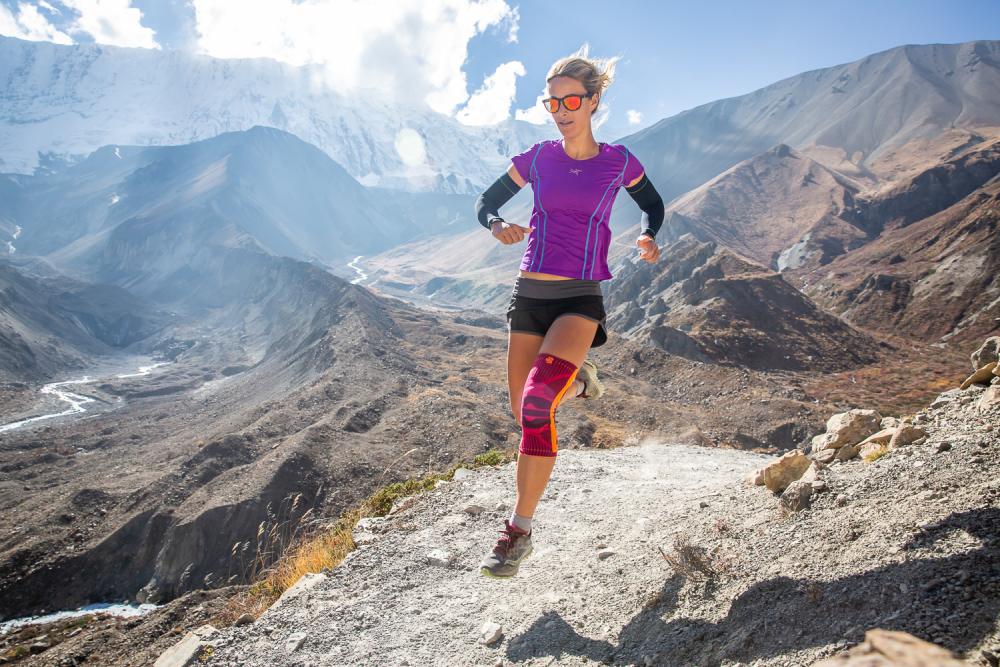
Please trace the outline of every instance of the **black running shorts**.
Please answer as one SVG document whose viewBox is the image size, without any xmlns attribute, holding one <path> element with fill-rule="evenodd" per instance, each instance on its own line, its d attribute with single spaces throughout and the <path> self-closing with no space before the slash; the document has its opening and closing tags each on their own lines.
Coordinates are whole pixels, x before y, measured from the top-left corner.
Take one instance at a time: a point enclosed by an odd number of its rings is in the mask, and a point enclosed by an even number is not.
<svg viewBox="0 0 1000 667">
<path fill-rule="evenodd" d="M 544 336 L 554 321 L 561 316 L 571 314 L 581 316 L 599 323 L 591 347 L 601 346 L 608 340 L 605 324 L 606 316 L 598 281 L 526 279 L 519 276 L 515 282 L 515 289 L 508 306 L 506 314 L 509 331 Z M 525 296 L 525 291 L 536 296 Z M 598 293 L 581 294 L 594 291 Z"/>
</svg>

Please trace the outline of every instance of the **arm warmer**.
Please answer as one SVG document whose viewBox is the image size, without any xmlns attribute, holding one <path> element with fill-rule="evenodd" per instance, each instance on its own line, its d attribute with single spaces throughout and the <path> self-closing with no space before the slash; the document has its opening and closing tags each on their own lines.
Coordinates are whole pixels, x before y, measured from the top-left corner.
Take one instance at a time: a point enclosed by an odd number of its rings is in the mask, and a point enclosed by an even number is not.
<svg viewBox="0 0 1000 667">
<path fill-rule="evenodd" d="M 479 196 L 476 202 L 476 213 L 479 221 L 486 229 L 491 230 L 491 225 L 494 220 L 501 219 L 498 212 L 499 208 L 511 199 L 520 189 L 520 188 L 506 172 Z"/>
<path fill-rule="evenodd" d="M 633 186 L 625 188 L 644 213 L 643 220 L 643 229 L 641 233 L 647 234 L 655 239 L 655 234 L 659 230 L 664 218 L 664 202 L 644 172 L 642 179 Z"/>
</svg>

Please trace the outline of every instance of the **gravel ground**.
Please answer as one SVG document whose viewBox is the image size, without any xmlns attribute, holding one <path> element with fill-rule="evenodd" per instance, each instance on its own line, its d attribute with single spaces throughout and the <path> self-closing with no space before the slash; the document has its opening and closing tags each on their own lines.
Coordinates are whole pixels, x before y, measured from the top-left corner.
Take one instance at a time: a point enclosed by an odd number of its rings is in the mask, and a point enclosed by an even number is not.
<svg viewBox="0 0 1000 667">
<path fill-rule="evenodd" d="M 929 438 L 922 444 L 896 449 L 871 464 L 857 459 L 822 470 L 829 490 L 813 496 L 812 507 L 797 513 L 784 512 L 771 492 L 746 484 L 744 478 L 773 457 L 740 451 L 654 443 L 611 450 L 563 450 L 535 519 L 534 551 L 513 580 L 483 579 L 476 566 L 494 539 L 513 498 L 514 464 L 479 470 L 417 498 L 410 507 L 372 523 L 363 544 L 339 568 L 303 582 L 251 625 L 222 629 L 207 665 L 267 667 L 375 664 L 396 665 L 578 665 L 599 663 L 653 665 L 807 665 L 859 642 L 869 627 L 903 630 L 947 647 L 976 665 L 983 652 L 1000 649 L 1000 478 L 995 474 L 1000 453 L 1000 423 L 997 412 L 980 413 L 975 401 L 983 387 L 973 387 L 942 408 L 924 410 Z M 706 558 L 711 574 L 701 578 L 694 567 L 675 569 L 660 554 L 673 555 L 685 537 Z M 489 645 L 479 641 L 483 624 L 498 623 L 503 635 Z M 473 504 L 486 508 L 476 516 L 464 510 Z"/>
</svg>

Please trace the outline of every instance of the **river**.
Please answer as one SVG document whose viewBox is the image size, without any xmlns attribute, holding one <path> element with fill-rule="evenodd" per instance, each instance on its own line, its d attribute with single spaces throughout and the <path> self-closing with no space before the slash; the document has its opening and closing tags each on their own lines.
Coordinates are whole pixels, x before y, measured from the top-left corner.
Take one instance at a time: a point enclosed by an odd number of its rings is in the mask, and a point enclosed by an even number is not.
<svg viewBox="0 0 1000 667">
<path fill-rule="evenodd" d="M 41 394 L 53 395 L 67 404 L 67 408 L 61 411 L 32 417 L 22 420 L 0 425 L 0 433 L 16 429 L 33 422 L 79 413 L 86 412 L 85 404 L 96 402 L 93 398 L 77 394 L 62 388 L 69 385 L 90 383 L 99 381 L 107 378 L 93 378 L 85 376 L 81 379 L 69 380 L 45 384 L 40 390 Z M 150 365 L 140 366 L 137 373 L 115 374 L 115 378 L 135 377 L 150 374 L 152 370 L 169 362 L 157 362 Z M 117 401 L 121 402 L 123 398 L 119 397 Z"/>
</svg>

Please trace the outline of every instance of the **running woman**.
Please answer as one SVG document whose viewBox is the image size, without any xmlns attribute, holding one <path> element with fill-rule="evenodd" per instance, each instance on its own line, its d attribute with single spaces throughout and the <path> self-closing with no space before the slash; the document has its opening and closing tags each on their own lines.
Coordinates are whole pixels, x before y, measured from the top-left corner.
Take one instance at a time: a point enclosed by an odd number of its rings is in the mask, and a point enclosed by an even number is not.
<svg viewBox="0 0 1000 667">
<path fill-rule="evenodd" d="M 477 199 L 477 217 L 499 242 L 508 245 L 528 239 L 506 314 L 509 327 L 507 366 L 511 411 L 522 427 L 516 474 L 517 500 L 497 542 L 479 566 L 483 576 L 512 577 L 532 549 L 532 518 L 553 469 L 557 450 L 555 411 L 565 394 L 592 399 L 603 393 L 593 362 L 585 359 L 590 348 L 602 345 L 607 341 L 601 281 L 613 278 L 606 261 L 612 236 L 609 224 L 610 211 L 619 189 L 624 187 L 643 211 L 643 229 L 636 242 L 642 260 L 654 264 L 661 254 L 654 237 L 664 217 L 664 205 L 639 161 L 624 145 L 595 142 L 590 123 L 604 91 L 612 81 L 615 59 L 603 61 L 588 58 L 586 44 L 579 52 L 555 62 L 546 77 L 548 97 L 542 100 L 564 138 L 539 142 L 512 158 L 512 166 Z M 529 228 L 504 221 L 497 211 L 527 183 L 532 185 L 534 204 Z"/>
</svg>

